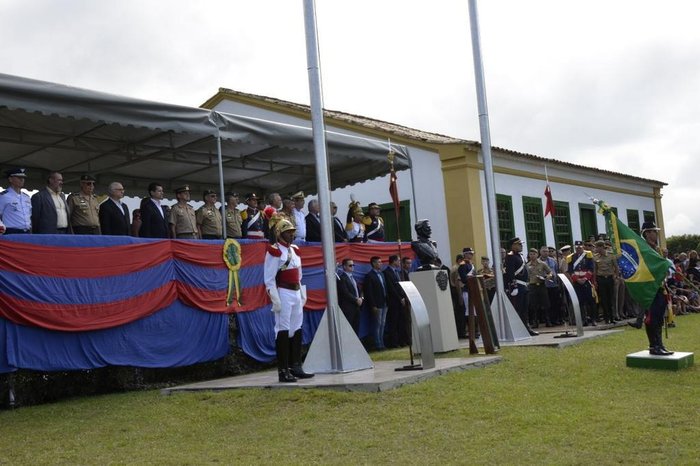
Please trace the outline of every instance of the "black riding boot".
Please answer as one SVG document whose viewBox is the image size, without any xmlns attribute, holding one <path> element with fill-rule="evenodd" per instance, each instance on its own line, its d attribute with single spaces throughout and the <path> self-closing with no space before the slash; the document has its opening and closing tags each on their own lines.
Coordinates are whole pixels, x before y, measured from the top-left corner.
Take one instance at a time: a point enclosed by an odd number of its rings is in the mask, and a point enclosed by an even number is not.
<svg viewBox="0 0 700 466">
<path fill-rule="evenodd" d="M 278 368 L 279 382 L 284 383 L 292 383 L 298 380 L 290 373 L 289 366 L 289 336 L 288 331 L 284 330 L 277 333 L 276 342 L 276 349 L 278 364 Z"/>
<path fill-rule="evenodd" d="M 649 352 L 650 354 L 654 354 L 657 345 L 656 340 L 656 335 L 655 330 L 653 326 L 649 324 L 644 324 L 644 326 L 649 343 Z"/>
<path fill-rule="evenodd" d="M 295 377 L 301 379 L 312 378 L 315 374 L 304 372 L 302 366 L 302 329 L 296 331 L 290 341 L 290 373 Z"/>
<path fill-rule="evenodd" d="M 663 344 L 662 335 L 663 325 L 659 325 L 655 328 L 656 332 L 656 337 L 657 345 L 663 356 L 675 354 L 673 353 L 675 352 L 667 350 Z"/>
</svg>

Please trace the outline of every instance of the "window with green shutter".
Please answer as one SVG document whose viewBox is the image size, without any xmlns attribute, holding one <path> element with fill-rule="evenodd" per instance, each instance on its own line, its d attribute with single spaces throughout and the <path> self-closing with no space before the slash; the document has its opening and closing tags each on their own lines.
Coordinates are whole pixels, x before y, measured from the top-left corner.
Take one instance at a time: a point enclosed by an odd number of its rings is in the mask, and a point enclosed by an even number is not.
<svg viewBox="0 0 700 466">
<path fill-rule="evenodd" d="M 539 249 L 541 246 L 546 245 L 546 239 L 544 227 L 543 216 L 542 202 L 540 198 L 522 196 L 526 236 L 526 244 L 527 248 L 535 248 Z"/>
<path fill-rule="evenodd" d="M 514 222 L 513 217 L 512 199 L 511 196 L 497 194 L 496 197 L 498 222 L 499 224 L 499 236 L 502 248 L 508 249 L 508 240 L 515 236 Z"/>
<path fill-rule="evenodd" d="M 655 212 L 651 211 L 643 211 L 643 214 L 644 222 L 656 222 L 655 217 Z"/>
<path fill-rule="evenodd" d="M 554 229 L 556 248 L 559 249 L 565 245 L 569 245 L 573 246 L 573 242 L 571 228 L 571 224 L 569 204 L 567 202 L 559 201 L 554 201 L 555 210 L 554 217 Z"/>
<path fill-rule="evenodd" d="M 587 204 L 579 203 L 579 210 L 581 229 L 581 240 L 585 242 L 591 237 L 597 237 L 598 233 L 596 211 L 594 204 Z"/>
<path fill-rule="evenodd" d="M 637 210 L 633 210 L 627 209 L 627 226 L 636 233 L 639 234 L 640 230 L 639 212 Z"/>
</svg>

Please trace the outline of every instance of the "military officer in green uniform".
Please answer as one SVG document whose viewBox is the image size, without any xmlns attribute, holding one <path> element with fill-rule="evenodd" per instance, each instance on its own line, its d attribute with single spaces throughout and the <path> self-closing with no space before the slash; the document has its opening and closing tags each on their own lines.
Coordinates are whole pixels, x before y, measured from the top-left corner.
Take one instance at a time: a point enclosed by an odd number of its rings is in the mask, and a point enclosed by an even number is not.
<svg viewBox="0 0 700 466">
<path fill-rule="evenodd" d="M 605 322 L 611 324 L 616 322 L 613 316 L 613 305 L 615 284 L 615 280 L 618 275 L 618 268 L 617 259 L 607 251 L 603 240 L 598 240 L 595 244 L 595 253 L 593 258 L 594 264 L 595 285 L 596 287 L 600 305 L 602 308 Z"/>
<path fill-rule="evenodd" d="M 226 206 L 225 212 L 226 220 L 226 238 L 240 239 L 242 236 L 242 219 L 241 214 L 237 207 L 239 203 L 239 193 L 226 192 L 225 196 Z"/>
<path fill-rule="evenodd" d="M 190 199 L 190 189 L 188 185 L 175 189 L 177 204 L 173 205 L 170 211 L 169 222 L 171 229 L 171 237 L 179 239 L 198 239 L 199 237 L 196 221 L 196 215 L 194 210 L 188 203 Z"/>
<path fill-rule="evenodd" d="M 74 234 L 93 235 L 100 235 L 99 208 L 100 203 L 94 193 L 96 179 L 90 175 L 86 174 L 81 176 L 80 181 L 80 192 L 72 193 L 67 199 L 67 203 L 69 214 L 69 220 Z"/>
<path fill-rule="evenodd" d="M 205 204 L 196 211 L 196 222 L 199 235 L 201 239 L 222 239 L 222 219 L 221 214 L 216 207 L 217 194 L 211 190 L 207 190 L 202 194 Z"/>
</svg>

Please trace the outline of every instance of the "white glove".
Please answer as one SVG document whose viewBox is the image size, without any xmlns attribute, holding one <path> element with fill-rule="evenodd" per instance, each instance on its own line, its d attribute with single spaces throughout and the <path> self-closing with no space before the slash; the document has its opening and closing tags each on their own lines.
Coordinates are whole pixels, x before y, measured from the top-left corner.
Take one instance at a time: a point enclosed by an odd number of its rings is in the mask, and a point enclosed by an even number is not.
<svg viewBox="0 0 700 466">
<path fill-rule="evenodd" d="M 304 307 L 307 301 L 307 296 L 306 285 L 301 285 L 300 289 L 301 297 L 301 302 L 302 308 Z"/>
<path fill-rule="evenodd" d="M 278 313 L 280 312 L 282 308 L 281 301 L 277 288 L 269 288 L 268 291 L 272 304 L 272 309 L 271 307 L 272 312 Z"/>
</svg>

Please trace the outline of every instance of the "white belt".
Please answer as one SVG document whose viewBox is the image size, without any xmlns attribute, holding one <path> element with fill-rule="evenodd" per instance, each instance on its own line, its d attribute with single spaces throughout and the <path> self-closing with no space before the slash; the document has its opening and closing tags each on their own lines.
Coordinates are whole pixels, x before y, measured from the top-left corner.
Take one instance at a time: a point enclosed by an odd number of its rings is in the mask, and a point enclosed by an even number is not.
<svg viewBox="0 0 700 466">
<path fill-rule="evenodd" d="M 524 286 L 528 286 L 529 284 L 530 283 L 521 280 L 517 280 L 516 278 L 515 282 L 516 284 Z"/>
</svg>

